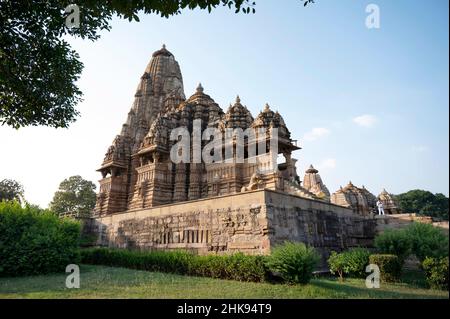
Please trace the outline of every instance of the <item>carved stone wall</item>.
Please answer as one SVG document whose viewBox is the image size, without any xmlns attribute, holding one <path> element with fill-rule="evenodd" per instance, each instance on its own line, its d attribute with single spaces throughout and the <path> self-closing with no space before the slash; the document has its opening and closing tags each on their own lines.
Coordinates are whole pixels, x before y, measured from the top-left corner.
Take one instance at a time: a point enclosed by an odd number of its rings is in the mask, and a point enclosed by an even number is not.
<svg viewBox="0 0 450 319">
<path fill-rule="evenodd" d="M 327 259 L 331 251 L 341 251 L 353 247 L 372 247 L 375 234 L 376 222 L 374 219 L 361 216 L 353 212 L 351 209 L 321 201 L 301 198 L 294 195 L 287 195 L 281 192 L 265 191 L 266 213 L 266 217 L 270 226 L 270 245 L 272 247 L 285 241 L 290 241 L 303 242 L 316 248 L 322 255 L 322 261 L 321 265 L 325 268 Z"/>
<path fill-rule="evenodd" d="M 322 253 L 324 262 L 331 250 L 339 251 L 348 247 L 372 245 L 376 221 L 356 214 L 350 209 L 325 202 L 303 198 L 276 191 L 264 189 L 206 199 L 201 199 L 177 204 L 163 205 L 143 210 L 129 211 L 96 218 L 92 226 L 93 230 L 99 235 L 97 244 L 112 247 L 147 249 L 185 249 L 201 254 L 234 252 L 239 251 L 249 254 L 267 254 L 273 246 L 286 240 L 304 242 L 315 247 Z"/>
</svg>

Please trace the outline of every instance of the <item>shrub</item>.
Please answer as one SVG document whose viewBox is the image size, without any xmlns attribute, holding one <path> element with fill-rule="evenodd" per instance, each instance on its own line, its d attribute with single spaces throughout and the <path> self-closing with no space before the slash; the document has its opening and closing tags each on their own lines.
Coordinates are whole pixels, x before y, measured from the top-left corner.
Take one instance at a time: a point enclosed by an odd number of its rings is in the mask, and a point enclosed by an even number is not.
<svg viewBox="0 0 450 319">
<path fill-rule="evenodd" d="M 402 264 L 407 257 L 411 254 L 414 254 L 422 263 L 426 257 L 442 258 L 443 257 L 448 256 L 449 248 L 449 241 L 448 236 L 444 235 L 442 231 L 430 224 L 429 224 L 415 222 L 400 230 L 387 230 L 375 238 L 375 245 L 379 252 L 385 254 L 393 254 L 398 256 Z"/>
<path fill-rule="evenodd" d="M 264 256 L 250 256 L 239 253 L 229 255 L 217 255 L 195 256 L 190 259 L 189 272 L 191 275 L 204 276 L 242 281 L 248 281 L 259 282 L 266 281 L 268 269 L 265 267 Z"/>
<path fill-rule="evenodd" d="M 353 277 L 363 278 L 366 276 L 365 269 L 369 261 L 370 252 L 366 249 L 362 248 L 356 248 L 340 253 L 332 252 L 328 260 L 329 267 L 332 274 L 338 274 L 342 281 L 344 277 L 344 274 Z"/>
<path fill-rule="evenodd" d="M 79 255 L 78 248 L 80 232 L 80 224 L 74 221 L 64 219 L 60 219 L 50 211 L 31 206 L 21 207 L 20 203 L 8 201 L 10 202 L 0 202 L 0 276 L 13 276 L 43 274 L 53 272 L 65 271 L 65 269 L 68 264 L 79 262 Z"/>
<path fill-rule="evenodd" d="M 289 283 L 299 283 L 304 284 L 308 283 L 312 276 L 312 273 L 319 260 L 319 257 L 314 248 L 308 247 L 303 243 L 299 243 L 285 242 L 285 243 L 274 248 L 271 255 L 267 257 L 267 265 L 271 271 L 279 273 L 284 280 Z"/>
<path fill-rule="evenodd" d="M 378 266 L 380 271 L 380 277 L 381 281 L 386 282 L 397 282 L 400 280 L 402 267 L 402 263 L 398 256 L 390 254 L 374 254 L 369 256 L 369 263 L 374 264 Z"/>
<path fill-rule="evenodd" d="M 408 237 L 411 244 L 411 250 L 414 255 L 422 262 L 428 257 L 438 258 L 447 257 L 449 253 L 449 240 L 448 236 L 444 235 L 442 231 L 430 224 L 418 223 L 414 222 L 405 229 L 406 235 Z"/>
<path fill-rule="evenodd" d="M 330 256 L 328 259 L 328 263 L 330 270 L 331 274 L 338 274 L 340 280 L 342 281 L 344 280 L 345 266 L 346 265 L 344 256 L 342 253 L 338 253 L 334 251 L 332 251 Z"/>
<path fill-rule="evenodd" d="M 82 262 L 90 264 L 94 264 L 110 266 L 114 266 L 151 271 L 176 273 L 183 274 L 187 273 L 189 269 L 190 259 L 192 257 L 189 253 L 182 251 L 170 251 L 172 252 L 158 251 L 147 252 L 141 251 L 132 251 L 124 249 L 93 248 L 91 249 L 85 249 L 81 250 Z"/>
<path fill-rule="evenodd" d="M 427 282 L 431 288 L 438 289 L 442 289 L 449 290 L 449 257 L 444 257 L 439 259 L 428 257 L 424 261 L 422 265 L 426 276 Z"/>
<path fill-rule="evenodd" d="M 239 253 L 228 255 L 209 255 L 201 256 L 192 254 L 185 251 L 132 251 L 123 249 L 92 248 L 81 250 L 82 260 L 84 263 L 123 267 L 151 271 L 166 272 L 187 275 L 202 276 L 225 279 L 260 282 L 266 279 L 268 272 L 265 266 L 263 256 L 250 256 Z"/>
<path fill-rule="evenodd" d="M 399 258 L 401 263 L 403 264 L 405 260 L 411 253 L 411 241 L 408 235 L 405 230 L 386 230 L 375 238 L 374 244 L 377 249 L 380 253 L 387 254 L 391 254 L 395 255 Z"/>
</svg>

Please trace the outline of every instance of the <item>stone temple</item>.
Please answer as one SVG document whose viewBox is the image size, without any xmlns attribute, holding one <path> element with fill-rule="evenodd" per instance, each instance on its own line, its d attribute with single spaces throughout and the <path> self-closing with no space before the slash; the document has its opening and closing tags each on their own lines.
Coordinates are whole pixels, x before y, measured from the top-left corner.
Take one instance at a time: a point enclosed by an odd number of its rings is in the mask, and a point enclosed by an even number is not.
<svg viewBox="0 0 450 319">
<path fill-rule="evenodd" d="M 175 57 L 164 47 L 154 53 L 141 78 L 134 96 L 134 101 L 120 132 L 113 140 L 98 171 L 102 176 L 91 227 L 98 235 L 97 245 L 142 249 L 185 249 L 201 254 L 239 251 L 250 254 L 267 254 L 273 246 L 287 240 L 304 242 L 317 248 L 326 257 L 331 250 L 340 250 L 355 246 L 370 246 L 375 234 L 375 220 L 369 217 L 375 210 L 376 197 L 363 187 L 359 188 L 350 183 L 333 194 L 329 192 L 317 170 L 311 165 L 301 181 L 296 171 L 296 159 L 292 158 L 292 152 L 299 149 L 281 115 L 266 105 L 255 118 L 238 97 L 226 110 L 221 108 L 200 84 L 190 98 L 185 96 L 181 71 Z M 201 120 L 201 129 L 214 128 L 223 131 L 228 128 L 278 129 L 278 147 L 275 156 L 269 148 L 251 158 L 247 151 L 250 141 L 246 140 L 244 162 L 226 161 L 210 163 L 190 161 L 174 163 L 169 155 L 176 141 L 169 138 L 173 129 L 183 127 L 193 134 L 195 120 Z M 395 212 L 395 203 L 386 191 L 379 196 L 389 207 L 388 211 Z M 191 146 L 190 157 L 194 156 L 194 146 Z M 266 139 L 270 138 L 271 131 L 267 130 Z M 284 158 L 281 164 L 277 158 Z"/>
</svg>

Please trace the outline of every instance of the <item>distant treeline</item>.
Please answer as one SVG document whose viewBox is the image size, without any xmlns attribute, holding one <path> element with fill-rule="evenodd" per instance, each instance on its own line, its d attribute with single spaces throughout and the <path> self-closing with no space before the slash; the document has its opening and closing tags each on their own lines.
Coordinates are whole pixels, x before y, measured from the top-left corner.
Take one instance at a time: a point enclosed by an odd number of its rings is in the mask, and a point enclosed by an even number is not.
<svg viewBox="0 0 450 319">
<path fill-rule="evenodd" d="M 396 201 L 397 200 L 400 210 L 405 213 L 415 213 L 419 215 L 428 216 L 441 219 L 448 220 L 449 218 L 449 198 L 442 193 L 438 193 L 434 194 L 428 191 L 416 189 L 395 196 Z"/>
</svg>

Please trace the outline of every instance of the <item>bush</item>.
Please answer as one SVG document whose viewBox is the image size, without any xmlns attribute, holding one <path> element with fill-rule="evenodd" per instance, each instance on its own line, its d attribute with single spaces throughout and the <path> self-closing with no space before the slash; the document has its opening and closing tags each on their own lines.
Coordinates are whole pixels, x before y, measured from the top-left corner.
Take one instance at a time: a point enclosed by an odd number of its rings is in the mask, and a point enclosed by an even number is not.
<svg viewBox="0 0 450 319">
<path fill-rule="evenodd" d="M 330 270 L 330 271 L 333 275 L 338 274 L 340 280 L 342 281 L 344 280 L 345 266 L 346 266 L 345 259 L 344 255 L 342 253 L 338 253 L 334 251 L 332 251 L 330 256 L 328 259 L 328 263 Z"/>
<path fill-rule="evenodd" d="M 54 214 L 47 210 L 42 210 L 36 207 L 28 206 L 22 208 L 20 204 L 16 202 L 8 201 L 10 202 L 0 202 L 0 276 L 9 276 L 32 275 L 64 271 L 68 264 L 79 262 L 79 255 L 78 248 L 80 232 L 80 224 L 70 220 L 60 219 Z"/>
<path fill-rule="evenodd" d="M 380 271 L 380 277 L 381 281 L 386 282 L 397 282 L 400 280 L 402 267 L 402 262 L 398 256 L 390 254 L 374 254 L 369 256 L 369 263 L 374 264 L 378 266 Z"/>
<path fill-rule="evenodd" d="M 338 274 L 341 280 L 345 279 L 344 278 L 344 274 L 352 277 L 365 278 L 366 275 L 365 268 L 369 262 L 370 253 L 367 249 L 361 248 L 356 248 L 340 253 L 332 252 L 328 260 L 329 267 L 332 274 Z"/>
<path fill-rule="evenodd" d="M 319 257 L 314 248 L 308 247 L 303 243 L 299 243 L 285 242 L 285 243 L 274 248 L 271 255 L 267 257 L 267 265 L 271 271 L 279 273 L 284 280 L 289 283 L 298 283 L 305 284 L 309 282 L 312 276 L 313 271 L 319 261 Z"/>
<path fill-rule="evenodd" d="M 378 251 L 384 254 L 390 254 L 395 255 L 399 258 L 401 263 L 403 264 L 405 260 L 411 253 L 411 242 L 410 238 L 405 230 L 386 230 L 375 238 L 374 244 Z"/>
<path fill-rule="evenodd" d="M 431 288 L 438 289 L 442 289 L 449 290 L 449 258 L 445 257 L 438 259 L 427 257 L 422 264 L 426 276 L 427 282 Z"/>
<path fill-rule="evenodd" d="M 129 268 L 149 271 L 162 272 L 166 272 L 184 274 L 188 273 L 191 255 L 189 253 L 182 251 L 173 251 L 169 252 L 161 251 L 144 252 L 138 251 L 132 251 L 124 249 L 93 248 L 91 249 L 81 249 L 82 263 L 84 263 Z"/>
<path fill-rule="evenodd" d="M 228 255 L 209 255 L 201 256 L 192 254 L 185 251 L 133 251 L 122 249 L 93 248 L 91 249 L 83 249 L 81 252 L 83 263 L 123 267 L 150 271 L 165 272 L 189 275 L 246 281 L 260 282 L 266 279 L 268 272 L 265 266 L 263 256 L 250 256 L 239 253 Z"/>
<path fill-rule="evenodd" d="M 241 281 L 246 281 L 261 282 L 267 280 L 268 270 L 265 264 L 264 256 L 250 256 L 239 253 L 229 255 L 217 255 L 195 256 L 190 259 L 189 270 L 189 274 L 193 275 L 236 280 Z"/>
<path fill-rule="evenodd" d="M 393 254 L 398 256 L 402 264 L 407 257 L 411 254 L 414 254 L 422 263 L 426 257 L 442 258 L 443 257 L 448 256 L 449 248 L 449 241 L 448 236 L 444 235 L 442 231 L 430 224 L 420 223 L 414 222 L 403 229 L 397 230 L 387 230 L 375 238 L 375 245 L 379 252 L 385 254 Z"/>
<path fill-rule="evenodd" d="M 422 263 L 427 257 L 439 258 L 446 257 L 449 255 L 449 240 L 448 236 L 444 235 L 441 230 L 437 228 L 430 224 L 418 223 L 415 222 L 408 226 L 405 230 L 407 236 L 411 244 L 411 250 Z"/>
</svg>

